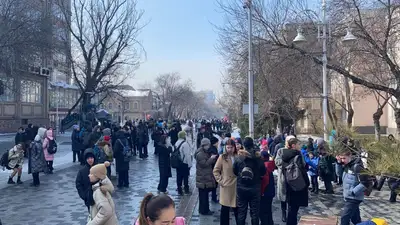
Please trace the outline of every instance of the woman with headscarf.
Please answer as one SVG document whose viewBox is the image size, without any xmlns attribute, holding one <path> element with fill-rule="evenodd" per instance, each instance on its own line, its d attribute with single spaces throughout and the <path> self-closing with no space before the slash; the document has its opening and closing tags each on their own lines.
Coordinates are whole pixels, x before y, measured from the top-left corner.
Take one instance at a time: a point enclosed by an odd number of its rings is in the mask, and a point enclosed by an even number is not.
<svg viewBox="0 0 400 225">
<path fill-rule="evenodd" d="M 44 154 L 43 147 L 43 141 L 45 137 L 45 134 L 47 130 L 44 128 L 39 128 L 37 134 L 34 139 L 34 140 L 31 144 L 29 152 L 28 169 L 28 174 L 32 174 L 33 180 L 33 184 L 32 182 L 31 186 L 38 186 L 40 185 L 39 174 L 41 172 L 46 172 L 47 170 L 47 166 Z"/>
</svg>

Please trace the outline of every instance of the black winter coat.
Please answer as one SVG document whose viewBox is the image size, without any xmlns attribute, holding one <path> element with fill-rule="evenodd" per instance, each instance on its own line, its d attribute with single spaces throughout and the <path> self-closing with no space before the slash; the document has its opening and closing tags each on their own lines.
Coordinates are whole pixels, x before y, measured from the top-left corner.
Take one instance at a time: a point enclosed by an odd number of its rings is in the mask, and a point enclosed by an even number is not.
<svg viewBox="0 0 400 225">
<path fill-rule="evenodd" d="M 142 125 L 138 127 L 137 132 L 137 140 L 139 145 L 147 145 L 149 141 L 148 128 L 144 125 Z"/>
<path fill-rule="evenodd" d="M 237 188 L 242 190 L 247 191 L 261 190 L 261 185 L 262 177 L 266 174 L 266 169 L 263 161 L 260 157 L 260 153 L 254 150 L 239 150 L 238 155 L 235 160 L 233 166 L 233 171 L 237 178 Z M 244 167 L 251 167 L 253 174 L 253 179 L 251 185 L 244 183 L 240 175 Z"/>
<path fill-rule="evenodd" d="M 91 183 L 89 179 L 89 175 L 91 166 L 90 165 L 86 163 L 84 167 L 80 169 L 77 175 L 75 183 L 76 184 L 76 188 L 80 197 L 85 203 L 86 206 L 91 206 L 94 204 L 92 187 Z M 92 154 L 94 156 L 93 150 L 89 149 L 85 151 L 85 155 L 84 157 L 86 160 L 86 158 L 88 154 Z"/>
<path fill-rule="evenodd" d="M 127 140 L 125 136 L 125 132 L 121 131 L 118 131 L 116 134 L 116 139 L 115 143 L 113 147 L 114 157 L 116 160 L 116 170 L 117 172 L 124 171 L 128 171 L 129 169 L 129 163 L 131 162 L 125 162 L 123 152 L 124 146 L 129 146 L 128 140 Z"/>
<path fill-rule="evenodd" d="M 306 207 L 308 206 L 308 193 L 309 181 L 306 168 L 306 164 L 304 162 L 302 173 L 306 182 L 307 182 L 305 189 L 300 191 L 294 191 L 289 187 L 287 185 L 286 194 L 286 202 L 290 205 L 296 205 Z M 284 149 L 282 152 L 282 159 L 283 163 L 282 168 L 286 167 L 296 155 L 301 155 L 300 151 L 288 149 Z"/>
<path fill-rule="evenodd" d="M 15 137 L 15 145 L 16 145 L 20 143 L 25 143 L 26 141 L 27 136 L 25 132 L 23 133 L 17 133 Z"/>
<path fill-rule="evenodd" d="M 179 131 L 175 126 L 175 128 L 170 130 L 168 134 L 168 136 L 169 136 L 171 140 L 171 144 L 174 145 L 175 145 L 175 144 L 178 140 L 178 135 Z"/>
<path fill-rule="evenodd" d="M 159 168 L 160 177 L 172 177 L 172 174 L 170 162 L 170 155 L 172 152 L 172 147 L 167 147 L 164 145 L 159 144 L 156 148 L 156 152 L 158 152 L 158 156 Z"/>
<path fill-rule="evenodd" d="M 79 137 L 79 131 L 75 130 L 74 129 L 71 136 L 72 146 L 72 151 L 76 152 L 80 152 L 83 148 L 83 145 L 81 139 Z"/>
</svg>

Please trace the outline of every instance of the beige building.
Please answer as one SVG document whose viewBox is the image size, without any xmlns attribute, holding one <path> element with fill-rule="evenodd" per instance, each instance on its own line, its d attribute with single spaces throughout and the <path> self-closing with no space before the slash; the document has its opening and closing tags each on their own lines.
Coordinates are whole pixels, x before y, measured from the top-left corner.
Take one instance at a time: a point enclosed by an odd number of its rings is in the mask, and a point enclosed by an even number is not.
<svg viewBox="0 0 400 225">
<path fill-rule="evenodd" d="M 153 95 L 151 90 L 147 89 L 139 89 L 135 90 L 132 88 L 129 89 L 121 90 L 116 93 L 112 94 L 112 96 L 108 97 L 104 100 L 100 106 L 100 108 L 104 109 L 112 115 L 112 120 L 115 122 L 122 123 L 127 120 L 145 119 L 146 115 L 152 112 L 154 108 L 153 101 Z"/>
</svg>

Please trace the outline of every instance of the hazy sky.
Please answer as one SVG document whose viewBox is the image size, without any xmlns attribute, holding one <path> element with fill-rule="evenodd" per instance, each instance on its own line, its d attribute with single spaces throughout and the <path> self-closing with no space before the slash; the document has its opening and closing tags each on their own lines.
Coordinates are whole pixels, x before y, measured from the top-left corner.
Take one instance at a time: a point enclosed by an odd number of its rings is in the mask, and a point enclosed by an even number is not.
<svg viewBox="0 0 400 225">
<path fill-rule="evenodd" d="M 145 20 L 150 20 L 150 22 L 144 29 L 139 37 L 142 42 L 147 53 L 147 59 L 142 63 L 131 84 L 135 87 L 137 87 L 144 83 L 153 81 L 156 76 L 162 73 L 175 72 L 179 72 L 184 79 L 191 78 L 197 90 L 206 89 L 217 89 L 221 86 L 220 81 L 222 69 L 220 57 L 215 50 L 215 46 L 217 42 L 217 35 L 212 24 L 221 24 L 223 15 L 219 14 L 214 0 L 139 0 L 138 7 L 145 10 Z"/>
</svg>

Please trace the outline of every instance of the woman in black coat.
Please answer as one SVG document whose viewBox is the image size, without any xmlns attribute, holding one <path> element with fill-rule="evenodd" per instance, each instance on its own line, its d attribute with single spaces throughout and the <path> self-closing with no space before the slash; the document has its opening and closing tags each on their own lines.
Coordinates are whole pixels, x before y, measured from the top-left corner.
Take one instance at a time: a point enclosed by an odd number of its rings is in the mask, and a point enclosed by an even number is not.
<svg viewBox="0 0 400 225">
<path fill-rule="evenodd" d="M 121 188 L 124 187 L 129 187 L 129 172 L 128 174 L 129 168 L 129 164 L 130 162 L 125 160 L 124 153 L 124 149 L 125 147 L 129 148 L 129 144 L 127 139 L 126 138 L 125 133 L 122 129 L 115 134 L 115 137 L 116 135 L 114 147 L 113 145 L 114 156 L 116 160 L 116 170 L 118 173 L 118 183 L 117 187 Z"/>
<path fill-rule="evenodd" d="M 158 154 L 159 163 L 159 167 L 160 179 L 158 187 L 158 192 L 161 193 L 167 194 L 168 179 L 173 176 L 172 175 L 170 161 L 170 154 L 172 153 L 172 149 L 171 145 L 170 140 L 167 135 L 162 135 L 160 139 L 160 141 L 156 148 L 158 148 L 156 150 Z"/>
</svg>

